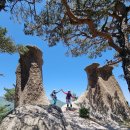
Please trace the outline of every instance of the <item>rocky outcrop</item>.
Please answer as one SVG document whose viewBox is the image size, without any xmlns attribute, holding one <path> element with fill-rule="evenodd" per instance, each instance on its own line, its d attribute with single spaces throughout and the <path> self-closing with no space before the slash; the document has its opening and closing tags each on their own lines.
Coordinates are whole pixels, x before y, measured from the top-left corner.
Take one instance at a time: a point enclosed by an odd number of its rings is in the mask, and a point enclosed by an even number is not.
<svg viewBox="0 0 130 130">
<path fill-rule="evenodd" d="M 48 102 L 45 103 L 46 99 L 44 91 L 42 90 L 41 77 L 41 70 L 39 66 L 39 61 L 31 60 L 29 69 L 28 66 L 22 68 L 25 68 L 24 73 L 29 71 L 29 76 L 26 83 L 24 87 L 19 83 L 24 80 L 21 75 L 23 74 L 21 70 L 22 66 L 21 65 L 24 64 L 24 60 L 23 60 L 18 68 L 17 71 L 17 91 L 18 96 L 17 100 L 17 107 L 9 114 L 5 117 L 0 125 L 0 130 L 129 130 L 128 126 L 119 124 L 119 122 L 130 118 L 130 111 L 119 85 L 112 74 L 112 67 L 110 66 L 99 67 L 99 64 L 93 64 L 89 66 L 85 69 L 88 75 L 89 82 L 87 91 L 79 97 L 77 101 L 73 102 L 73 106 L 74 108 L 70 110 L 66 110 L 65 105 L 62 110 L 58 107 L 53 105 L 42 105 L 44 104 L 48 104 Z M 90 117 L 86 119 L 79 117 L 79 110 L 81 106 L 83 106 L 90 109 Z M 29 54 L 24 58 L 31 57 L 35 57 L 29 52 Z M 38 92 L 39 96 L 35 93 Z M 63 114 L 62 112 L 63 109 Z"/>
<path fill-rule="evenodd" d="M 65 114 L 66 116 L 66 118 L 63 114 L 60 108 L 52 105 L 48 106 L 25 105 L 25 106 L 18 107 L 10 114 L 3 120 L 0 126 L 0 130 L 106 130 L 108 129 L 104 127 L 93 121 L 91 121 L 88 119 L 79 118 L 79 116 L 78 115 L 74 117 L 71 116 L 71 114 Z"/>
<path fill-rule="evenodd" d="M 21 55 L 20 54 L 19 64 L 16 71 L 16 88 L 15 103 L 15 107 L 20 106 L 27 104 L 39 105 L 39 104 L 43 105 L 47 105 L 50 103 L 45 95 L 45 91 L 42 85 L 42 66 L 43 62 L 42 57 L 42 53 L 37 47 L 31 46 L 27 46 L 28 50 L 25 54 Z"/>
<path fill-rule="evenodd" d="M 78 100 L 75 104 L 87 106 L 85 107 L 90 108 L 90 113 L 93 118 L 100 120 L 107 121 L 109 120 L 118 122 L 123 121 L 128 119 L 129 121 L 130 117 L 130 111 L 128 105 L 122 92 L 119 85 L 114 76 L 112 73 L 113 67 L 111 66 L 107 66 L 99 67 L 99 64 L 95 63 L 85 68 L 86 73 L 87 71 L 88 79 L 88 88 L 84 94 L 80 96 Z"/>
<path fill-rule="evenodd" d="M 50 106 L 49 108 L 48 106 L 24 105 L 26 106 L 18 107 L 14 110 L 12 114 L 8 115 L 3 121 L 0 127 L 0 130 L 57 130 L 63 130 L 67 125 L 65 120 L 60 109 L 61 108 Z"/>
<path fill-rule="evenodd" d="M 66 111 L 62 113 L 61 107 L 60 109 L 59 107 L 52 105 L 47 106 L 37 105 L 26 105 L 19 107 L 15 108 L 15 110 L 5 117 L 0 125 L 0 130 L 129 130 L 129 129 L 123 126 L 119 126 L 118 123 L 114 122 L 110 122 L 106 124 L 106 123 L 101 120 L 99 122 L 96 120 L 92 118 L 87 119 L 81 118 L 79 116 L 78 110 L 72 111 Z"/>
<path fill-rule="evenodd" d="M 79 109 L 75 110 L 69 111 L 68 110 L 63 112 L 64 116 L 65 117 L 67 122 L 71 122 L 69 123 L 73 126 L 76 126 L 72 128 L 74 128 L 74 130 L 130 130 L 130 128 L 128 128 L 128 123 L 127 125 L 123 125 L 111 120 L 105 120 L 107 121 L 97 119 L 90 115 L 90 118 L 84 119 L 85 118 L 80 118 L 79 115 Z M 76 128 L 81 128 L 79 129 Z M 79 125 L 76 125 L 77 124 Z"/>
</svg>

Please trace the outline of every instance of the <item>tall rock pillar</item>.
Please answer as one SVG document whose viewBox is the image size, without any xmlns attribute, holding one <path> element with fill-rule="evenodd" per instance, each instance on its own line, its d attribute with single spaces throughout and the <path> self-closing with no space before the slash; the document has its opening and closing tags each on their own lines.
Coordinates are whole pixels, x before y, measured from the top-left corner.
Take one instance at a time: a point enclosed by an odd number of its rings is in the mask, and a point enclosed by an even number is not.
<svg viewBox="0 0 130 130">
<path fill-rule="evenodd" d="M 20 106 L 27 104 L 38 105 L 48 105 L 49 103 L 49 102 L 45 94 L 45 91 L 42 84 L 42 66 L 43 62 L 42 57 L 42 52 L 37 47 L 31 46 L 27 46 L 28 50 L 24 55 L 20 55 L 19 64 L 16 71 L 16 88 L 15 103 L 15 107 Z"/>
<path fill-rule="evenodd" d="M 112 73 L 113 67 L 111 66 L 107 66 L 99 67 L 99 65 L 98 63 L 94 63 L 91 65 L 86 67 L 85 70 L 87 74 L 88 78 L 88 91 L 86 96 L 89 101 L 92 111 L 95 115 L 99 113 L 101 116 L 102 114 L 102 118 L 110 118 L 114 120 L 123 120 L 129 118 L 130 118 L 130 111 L 128 105 L 122 92 L 119 85 L 114 76 Z"/>
</svg>

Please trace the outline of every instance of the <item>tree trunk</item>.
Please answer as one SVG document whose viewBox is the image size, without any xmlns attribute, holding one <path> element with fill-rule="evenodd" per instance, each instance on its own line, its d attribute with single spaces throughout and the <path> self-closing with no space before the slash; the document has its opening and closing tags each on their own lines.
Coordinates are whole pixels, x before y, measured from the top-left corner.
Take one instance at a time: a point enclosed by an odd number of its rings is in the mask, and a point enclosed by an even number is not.
<svg viewBox="0 0 130 130">
<path fill-rule="evenodd" d="M 121 51 L 120 55 L 122 59 L 122 66 L 124 74 L 124 78 L 125 78 L 128 85 L 128 89 L 130 93 L 130 53 L 129 49 L 130 51 L 129 47 L 130 49 L 129 44 L 129 37 L 127 32 L 126 32 L 128 25 L 127 20 L 127 16 L 122 19 L 122 24 L 118 24 L 119 26 L 119 30 L 118 28 L 119 34 L 118 41 L 121 48 L 122 48 L 122 53 Z"/>
<path fill-rule="evenodd" d="M 124 76 L 128 85 L 128 89 L 130 93 L 130 54 L 126 55 L 124 56 L 126 57 L 122 57 L 122 65 L 124 73 Z"/>
</svg>

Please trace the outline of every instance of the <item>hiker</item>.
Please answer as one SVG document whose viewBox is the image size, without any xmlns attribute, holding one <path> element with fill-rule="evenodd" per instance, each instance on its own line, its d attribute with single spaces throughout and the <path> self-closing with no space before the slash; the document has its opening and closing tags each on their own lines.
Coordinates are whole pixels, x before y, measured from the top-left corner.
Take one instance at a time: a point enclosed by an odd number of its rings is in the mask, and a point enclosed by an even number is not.
<svg viewBox="0 0 130 130">
<path fill-rule="evenodd" d="M 68 108 L 70 104 L 70 107 L 72 107 L 71 98 L 75 98 L 76 97 L 72 96 L 71 91 L 65 92 L 62 90 L 63 93 L 66 94 L 66 98 L 67 108 Z"/>
<path fill-rule="evenodd" d="M 56 94 L 60 92 L 62 90 L 60 90 L 56 92 L 56 90 L 54 89 L 51 94 L 50 96 L 52 97 L 53 101 L 53 105 L 56 105 L 57 99 L 57 98 Z"/>
</svg>

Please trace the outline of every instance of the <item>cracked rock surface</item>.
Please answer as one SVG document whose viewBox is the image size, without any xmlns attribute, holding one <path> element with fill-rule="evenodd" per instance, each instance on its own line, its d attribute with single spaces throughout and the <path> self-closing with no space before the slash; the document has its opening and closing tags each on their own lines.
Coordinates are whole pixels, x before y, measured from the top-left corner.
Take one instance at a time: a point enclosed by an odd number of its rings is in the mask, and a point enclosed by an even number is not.
<svg viewBox="0 0 130 130">
<path fill-rule="evenodd" d="M 4 119 L 3 120 L 0 126 L 0 130 L 95 130 L 99 129 L 102 130 L 106 130 L 106 128 L 93 121 L 88 120 L 81 118 L 80 119 L 78 115 L 73 116 L 75 115 L 69 114 L 69 116 L 66 112 L 66 116 L 63 114 L 61 108 L 58 107 L 53 105 L 45 106 L 30 105 L 26 105 L 24 106 L 18 107 L 10 114 Z"/>
</svg>

